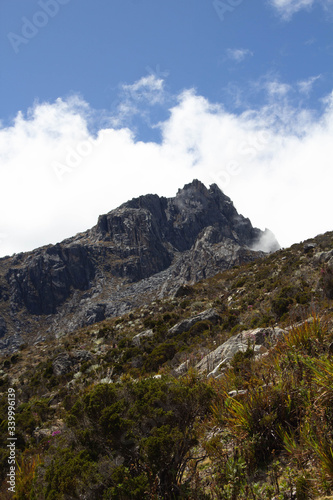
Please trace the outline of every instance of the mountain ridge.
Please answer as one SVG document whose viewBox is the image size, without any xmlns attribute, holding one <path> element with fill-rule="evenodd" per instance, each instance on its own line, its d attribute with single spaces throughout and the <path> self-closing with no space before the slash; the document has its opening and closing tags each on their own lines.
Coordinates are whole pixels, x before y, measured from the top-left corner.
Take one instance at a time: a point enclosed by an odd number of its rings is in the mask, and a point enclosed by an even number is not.
<svg viewBox="0 0 333 500">
<path fill-rule="evenodd" d="M 21 342 L 36 342 L 42 333 L 57 335 L 62 331 L 72 331 L 78 327 L 124 313 L 148 300 L 174 293 L 179 286 L 212 276 L 218 272 L 244 262 L 250 261 L 262 255 L 255 249 L 262 238 L 270 239 L 270 252 L 280 247 L 268 229 L 264 232 L 253 227 L 250 221 L 238 213 L 230 199 L 213 183 L 208 190 L 198 179 L 178 190 L 174 199 L 151 194 L 135 198 L 99 217 L 96 226 L 54 245 L 48 245 L 29 252 L 0 259 L 0 349 L 16 349 Z"/>
</svg>

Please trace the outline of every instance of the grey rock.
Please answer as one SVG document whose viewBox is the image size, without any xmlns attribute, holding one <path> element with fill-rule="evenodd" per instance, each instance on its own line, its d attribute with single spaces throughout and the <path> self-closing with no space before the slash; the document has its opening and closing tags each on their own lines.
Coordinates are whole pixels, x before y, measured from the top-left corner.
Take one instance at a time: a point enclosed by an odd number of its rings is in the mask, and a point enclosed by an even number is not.
<svg viewBox="0 0 333 500">
<path fill-rule="evenodd" d="M 228 393 L 229 396 L 234 397 L 247 394 L 248 391 L 246 390 L 233 390 Z"/>
<path fill-rule="evenodd" d="M 305 243 L 303 247 L 305 253 L 309 253 L 312 250 L 317 247 L 317 244 L 315 243 Z"/>
<path fill-rule="evenodd" d="M 112 384 L 113 382 L 111 378 L 107 377 L 104 378 L 99 381 L 100 384 Z"/>
<path fill-rule="evenodd" d="M 0 338 L 4 337 L 4 336 L 7 332 L 7 326 L 5 321 L 3 317 L 1 315 L 0 318 Z"/>
<path fill-rule="evenodd" d="M 71 356 L 74 360 L 74 362 L 84 362 L 89 361 L 93 358 L 92 354 L 88 351 L 84 350 L 75 350 L 71 352 Z"/>
<path fill-rule="evenodd" d="M 95 323 L 103 321 L 105 318 L 106 304 L 98 304 L 91 306 L 85 313 L 85 319 L 83 322 L 83 326 L 87 325 L 91 325 Z"/>
<path fill-rule="evenodd" d="M 196 369 L 201 373 L 207 372 L 208 376 L 215 376 L 222 365 L 226 365 L 235 355 L 238 351 L 245 352 L 249 346 L 253 348 L 256 354 L 265 354 L 270 347 L 274 346 L 277 342 L 286 332 L 286 331 L 279 328 L 256 328 L 258 329 L 244 331 L 232 337 L 217 348 L 208 354 L 196 365 Z"/>
<path fill-rule="evenodd" d="M 145 330 L 145 331 L 138 334 L 133 337 L 132 341 L 135 346 L 139 346 L 142 340 L 145 339 L 153 337 L 154 333 L 153 330 L 149 329 L 147 330 Z"/>
<path fill-rule="evenodd" d="M 68 373 L 72 370 L 73 364 L 72 359 L 69 355 L 68 353 L 60 353 L 55 359 L 52 364 L 53 371 L 56 376 L 59 376 Z"/>
<path fill-rule="evenodd" d="M 175 374 L 177 375 L 181 375 L 185 374 L 188 370 L 190 364 L 189 360 L 186 360 L 178 366 L 175 370 Z"/>
<path fill-rule="evenodd" d="M 56 313 L 58 306 L 64 303 L 71 294 L 73 289 L 85 290 L 89 288 L 95 272 L 88 249 L 78 244 L 64 245 L 58 244 L 43 250 L 37 250 L 28 254 L 23 265 L 19 268 L 10 267 L 6 277 L 11 291 L 11 296 L 17 307 L 25 306 L 28 312 L 33 315 L 52 314 Z"/>
<path fill-rule="evenodd" d="M 190 330 L 190 328 L 199 322 L 204 321 L 208 321 L 215 324 L 221 319 L 219 315 L 215 309 L 209 309 L 197 315 L 192 317 L 193 318 L 186 319 L 178 323 L 168 330 L 168 336 L 170 337 L 184 332 Z"/>
<path fill-rule="evenodd" d="M 331 251 L 323 252 L 319 252 L 315 254 L 313 260 L 315 264 L 321 264 L 329 262 L 333 257 L 333 250 L 329 250 Z"/>
<path fill-rule="evenodd" d="M 58 355 L 54 360 L 52 364 L 54 374 L 58 376 L 63 375 L 72 371 L 78 364 L 92 359 L 93 357 L 91 353 L 87 351 L 83 350 L 76 350 L 70 353 L 65 352 Z"/>
</svg>

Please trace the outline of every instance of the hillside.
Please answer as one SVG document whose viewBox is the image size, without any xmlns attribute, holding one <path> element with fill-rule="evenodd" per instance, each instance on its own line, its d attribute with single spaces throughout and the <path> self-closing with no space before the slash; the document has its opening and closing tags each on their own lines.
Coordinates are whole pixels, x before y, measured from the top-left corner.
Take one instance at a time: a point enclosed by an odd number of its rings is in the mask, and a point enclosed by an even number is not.
<svg viewBox="0 0 333 500">
<path fill-rule="evenodd" d="M 239 265 L 192 284 L 179 285 L 174 295 L 156 299 L 119 316 L 79 328 L 70 333 L 62 332 L 57 338 L 31 345 L 22 345 L 19 350 L 3 359 L 1 372 L 2 480 L 1 498 L 10 498 L 4 476 L 8 468 L 6 447 L 8 388 L 14 388 L 16 396 L 16 498 L 57 499 L 155 499 L 159 498 L 218 499 L 318 499 L 333 493 L 333 422 L 332 417 L 333 383 L 332 345 L 333 335 L 333 233 L 326 233 L 310 240 Z"/>
<path fill-rule="evenodd" d="M 13 352 L 23 343 L 31 344 L 58 336 L 64 331 L 69 332 L 113 316 L 117 316 L 157 298 L 161 298 L 172 294 L 183 284 L 196 282 L 240 263 L 252 261 L 262 254 L 258 250 L 272 251 L 279 247 L 272 233 L 254 228 L 249 220 L 238 214 L 230 199 L 214 184 L 208 189 L 199 181 L 195 180 L 180 189 L 174 198 L 166 198 L 155 195 L 146 195 L 132 200 L 100 217 L 93 228 L 55 245 L 46 246 L 33 251 L 0 259 L 0 351 Z"/>
</svg>

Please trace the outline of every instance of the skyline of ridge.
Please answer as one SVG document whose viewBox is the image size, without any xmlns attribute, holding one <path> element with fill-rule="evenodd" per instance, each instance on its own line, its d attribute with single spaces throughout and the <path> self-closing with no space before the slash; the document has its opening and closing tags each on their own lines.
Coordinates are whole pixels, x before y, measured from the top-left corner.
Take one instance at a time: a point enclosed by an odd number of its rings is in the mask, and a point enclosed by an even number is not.
<svg viewBox="0 0 333 500">
<path fill-rule="evenodd" d="M 331 203 L 333 112 L 332 32 L 333 4 L 331 0 L 260 0 L 256 3 L 209 0 L 204 2 L 139 0 L 94 3 L 90 0 L 17 0 L 0 4 L 0 31 L 2 66 L 0 76 L 0 182 L 3 187 L 0 199 L 0 256 L 59 241 L 91 226 L 97 217 L 133 197 L 149 192 L 169 197 L 183 184 L 197 177 L 207 185 L 215 182 L 233 201 L 241 213 L 246 213 L 256 227 L 271 229 L 284 247 L 331 229 Z"/>
</svg>

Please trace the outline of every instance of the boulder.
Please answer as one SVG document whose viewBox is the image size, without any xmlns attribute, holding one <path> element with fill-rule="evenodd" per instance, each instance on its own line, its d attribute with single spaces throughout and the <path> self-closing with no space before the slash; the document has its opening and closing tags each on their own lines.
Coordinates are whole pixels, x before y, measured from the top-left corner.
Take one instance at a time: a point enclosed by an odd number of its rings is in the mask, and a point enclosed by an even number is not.
<svg viewBox="0 0 333 500">
<path fill-rule="evenodd" d="M 308 253 L 315 249 L 317 246 L 317 244 L 315 243 L 305 243 L 303 247 L 305 253 Z"/>
<path fill-rule="evenodd" d="M 217 324 L 220 319 L 221 319 L 219 315 L 215 309 L 209 309 L 197 315 L 190 318 L 184 320 L 178 323 L 168 330 L 168 336 L 171 337 L 189 330 L 193 326 L 197 323 L 203 321 L 209 321 L 214 324 Z"/>
<path fill-rule="evenodd" d="M 139 346 L 141 341 L 141 340 L 149 338 L 151 338 L 154 334 L 153 330 L 149 329 L 147 330 L 145 330 L 145 331 L 138 334 L 133 337 L 132 341 L 135 346 Z"/>
<path fill-rule="evenodd" d="M 245 352 L 249 346 L 253 348 L 255 352 L 255 355 L 261 355 L 267 352 L 269 348 L 275 345 L 276 343 L 286 332 L 279 328 L 256 328 L 258 329 L 244 331 L 232 337 L 225 342 L 213 351 L 208 354 L 196 365 L 196 369 L 201 373 L 207 372 L 209 377 L 210 376 L 216 377 L 218 373 L 223 365 L 226 366 L 235 355 L 239 351 Z"/>
<path fill-rule="evenodd" d="M 72 371 L 77 364 L 88 361 L 92 359 L 92 356 L 90 352 L 83 350 L 77 350 L 70 353 L 64 352 L 58 355 L 54 360 L 52 364 L 54 374 L 58 376 L 63 375 Z"/>
<path fill-rule="evenodd" d="M 56 376 L 62 375 L 70 372 L 72 369 L 73 364 L 70 355 L 67 353 L 60 353 L 55 359 L 52 364 L 53 371 Z"/>
</svg>

